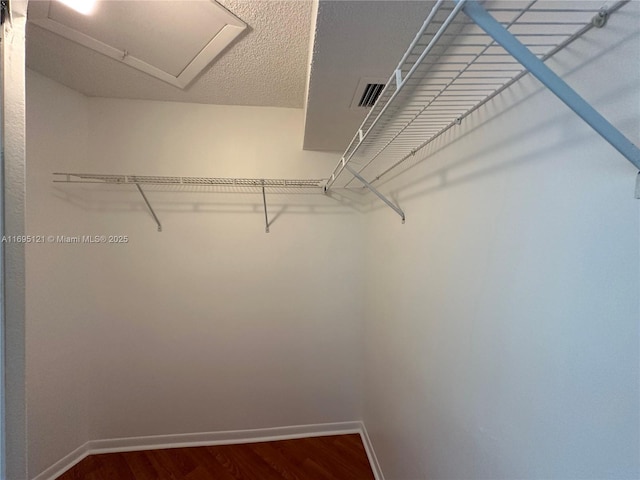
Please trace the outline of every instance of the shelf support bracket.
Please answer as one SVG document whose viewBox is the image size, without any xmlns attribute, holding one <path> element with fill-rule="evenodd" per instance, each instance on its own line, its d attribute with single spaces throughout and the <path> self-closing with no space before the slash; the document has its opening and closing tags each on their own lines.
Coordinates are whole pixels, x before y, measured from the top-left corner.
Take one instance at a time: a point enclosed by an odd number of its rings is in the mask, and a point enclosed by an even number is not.
<svg viewBox="0 0 640 480">
<path fill-rule="evenodd" d="M 401 216 L 402 222 L 404 225 L 405 221 L 405 214 L 401 209 L 388 199 L 374 187 L 368 182 L 355 170 L 346 162 L 345 168 L 355 177 L 367 188 L 382 200 L 386 204 Z"/>
<path fill-rule="evenodd" d="M 396 69 L 395 71 L 395 75 L 396 87 L 398 89 L 402 87 L 403 81 L 402 77 L 402 73 L 400 69 Z"/>
<path fill-rule="evenodd" d="M 265 233 L 269 233 L 269 223 L 267 210 L 266 195 L 265 191 L 264 180 L 262 180 L 262 193 L 264 209 L 265 223 Z"/>
<path fill-rule="evenodd" d="M 162 232 L 162 227 L 160 222 L 156 214 L 148 200 L 144 192 L 141 187 L 138 183 L 135 183 L 135 184 L 143 199 L 151 214 L 157 225 L 158 232 Z"/>
<path fill-rule="evenodd" d="M 628 139 L 565 82 L 547 66 L 492 16 L 475 0 L 467 0 L 462 7 L 463 12 L 528 70 L 535 77 L 598 133 L 636 167 L 640 170 L 640 149 Z M 455 0 L 459 3 L 464 0 Z"/>
</svg>

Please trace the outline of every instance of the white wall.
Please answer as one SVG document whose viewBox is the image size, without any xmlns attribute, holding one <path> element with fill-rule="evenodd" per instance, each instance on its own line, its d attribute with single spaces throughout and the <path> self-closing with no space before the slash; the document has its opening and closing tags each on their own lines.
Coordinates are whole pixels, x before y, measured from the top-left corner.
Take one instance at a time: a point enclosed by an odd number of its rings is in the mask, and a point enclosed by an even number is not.
<svg viewBox="0 0 640 480">
<path fill-rule="evenodd" d="M 40 147 L 29 149 L 29 230 L 34 233 L 64 232 L 68 235 L 128 235 L 127 245 L 38 245 L 29 247 L 29 361 L 34 382 L 29 392 L 35 417 L 31 423 L 31 475 L 38 473 L 85 440 L 257 428 L 354 420 L 359 417 L 361 316 L 358 286 L 362 269 L 359 249 L 362 216 L 322 194 L 267 194 L 272 232 L 265 235 L 261 195 L 243 193 L 220 194 L 191 192 L 173 188 L 147 189 L 147 194 L 164 226 L 160 234 L 134 187 L 52 184 L 52 171 L 174 175 L 309 178 L 333 168 L 335 156 L 301 151 L 303 119 L 302 110 L 240 107 L 83 98 L 36 74 L 30 72 L 31 139 Z M 85 144 L 76 137 L 86 130 Z M 67 416 L 67 409 L 77 409 L 79 413 Z"/>
<path fill-rule="evenodd" d="M 95 438 L 150 434 L 254 428 L 351 420 L 357 416 L 357 386 L 360 305 L 345 286 L 359 281 L 359 215 L 320 194 L 268 196 L 272 217 L 285 208 L 265 235 L 260 195 L 214 196 L 147 193 L 165 226 L 160 235 L 145 212 L 105 214 L 105 228 L 132 236 L 127 247 L 114 246 L 104 255 L 102 301 L 94 326 L 104 347 L 96 351 L 101 380 L 94 390 L 96 411 L 90 434 Z M 302 110 L 287 109 L 203 106 L 171 103 L 94 100 L 90 101 L 92 170 L 213 176 L 315 177 L 336 159 L 331 155 L 302 152 Z M 121 202 L 123 193 L 111 198 Z"/>
<path fill-rule="evenodd" d="M 386 207 L 367 215 L 363 239 L 359 216 L 330 198 L 290 194 L 269 196 L 273 233 L 264 234 L 260 196 L 245 193 L 215 194 L 149 189 L 148 194 L 165 228 L 159 233 L 135 190 L 125 186 L 52 185 L 50 172 L 63 170 L 170 175 L 323 177 L 335 164 L 334 156 L 301 151 L 302 112 L 294 110 L 87 99 L 31 72 L 28 85 L 28 180 L 27 231 L 32 234 L 129 235 L 127 245 L 30 245 L 27 249 L 27 323 L 30 472 L 31 477 L 86 440 L 353 420 L 362 412 L 388 480 L 483 478 L 636 478 L 638 474 L 638 331 L 640 279 L 638 201 L 632 198 L 636 171 L 603 141 L 528 77 L 467 119 L 461 127 L 434 146 L 431 158 L 381 188 L 395 194 L 408 215 L 406 226 Z M 592 31 L 550 63 L 637 143 L 640 130 L 638 68 L 637 2 L 613 17 L 607 29 Z M 360 390 L 361 289 L 365 285 L 365 388 Z M 358 253 L 366 237 L 366 258 Z"/>
<path fill-rule="evenodd" d="M 429 150 L 430 157 L 380 188 L 396 197 L 408 216 L 404 226 L 389 208 L 378 208 L 367 217 L 364 420 L 388 480 L 445 479 L 628 479 L 640 477 L 639 438 L 639 200 L 633 199 L 636 169 L 531 78 L 525 78 L 467 119 L 461 126 Z M 636 143 L 640 143 L 640 53 L 638 1 L 611 18 L 605 30 L 592 30 L 549 63 Z"/>
<path fill-rule="evenodd" d="M 27 389 L 29 472 L 31 477 L 66 455 L 86 441 L 89 430 L 87 386 L 91 377 L 92 356 L 91 333 L 88 328 L 93 309 L 95 285 L 90 273 L 100 259 L 88 248 L 81 248 L 77 245 L 29 244 L 26 249 Z M 76 166 L 88 157 L 88 105 L 85 97 L 28 70 L 27 81 L 27 233 L 31 235 L 63 235 L 76 230 L 77 223 L 83 225 L 87 213 L 64 200 L 51 183 L 51 172 Z"/>
</svg>

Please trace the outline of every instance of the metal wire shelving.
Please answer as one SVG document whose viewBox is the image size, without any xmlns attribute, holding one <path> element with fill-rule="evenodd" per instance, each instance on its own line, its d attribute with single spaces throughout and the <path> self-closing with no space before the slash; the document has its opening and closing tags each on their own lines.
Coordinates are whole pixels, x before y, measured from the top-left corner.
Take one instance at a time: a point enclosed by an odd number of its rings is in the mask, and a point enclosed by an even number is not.
<svg viewBox="0 0 640 480">
<path fill-rule="evenodd" d="M 269 233 L 269 220 L 267 210 L 266 189 L 280 193 L 287 190 L 314 189 L 319 193 L 323 191 L 326 180 L 302 179 L 271 179 L 237 178 L 194 177 L 172 176 L 127 175 L 105 174 L 91 174 L 58 172 L 53 174 L 55 183 L 95 184 L 126 185 L 133 185 L 137 188 L 157 226 L 158 231 L 162 232 L 162 226 L 159 219 L 141 186 L 170 186 L 207 187 L 240 188 L 244 191 L 251 191 L 262 194 L 265 220 L 265 232 Z"/>
<path fill-rule="evenodd" d="M 622 0 L 604 8 L 599 0 L 437 0 L 433 8 L 334 169 L 327 179 L 266 179 L 242 178 L 177 177 L 56 173 L 54 181 L 68 183 L 87 183 L 130 184 L 137 187 L 161 231 L 161 226 L 141 186 L 146 185 L 174 185 L 243 188 L 262 194 L 267 232 L 269 225 L 266 207 L 266 190 L 313 189 L 325 193 L 337 188 L 350 188 L 355 179 L 376 195 L 405 220 L 405 213 L 372 185 L 525 75 L 532 74 L 635 166 L 640 170 L 640 150 L 545 65 L 544 61 L 591 29 L 604 27 L 609 16 L 631 0 Z M 640 174 L 637 187 L 640 192 Z"/>
<path fill-rule="evenodd" d="M 543 63 L 547 59 L 592 28 L 605 26 L 609 16 L 629 1 L 620 1 L 605 9 L 593 1 L 526 0 L 516 1 L 438 0 L 425 22 L 389 79 L 383 91 L 356 133 L 327 181 L 326 189 L 352 186 L 355 179 L 367 187 L 404 218 L 403 211 L 371 185 L 400 165 L 445 132 L 461 122 L 467 116 L 526 74 L 531 73 L 588 123 L 632 163 L 640 169 L 640 150 L 627 139 Z"/>
<path fill-rule="evenodd" d="M 193 177 L 173 176 L 124 175 L 100 174 L 65 173 L 54 173 L 54 183 L 96 183 L 119 184 L 150 185 L 174 185 L 197 186 L 238 187 L 262 189 L 262 187 L 283 189 L 284 188 L 300 188 L 321 189 L 326 181 L 315 179 L 272 179 L 238 178 Z"/>
</svg>

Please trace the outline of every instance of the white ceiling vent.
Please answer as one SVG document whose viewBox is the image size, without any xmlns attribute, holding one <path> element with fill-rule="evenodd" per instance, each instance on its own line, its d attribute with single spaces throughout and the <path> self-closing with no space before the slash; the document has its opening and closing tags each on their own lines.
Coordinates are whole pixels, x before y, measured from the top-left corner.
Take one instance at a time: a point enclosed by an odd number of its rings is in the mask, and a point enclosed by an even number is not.
<svg viewBox="0 0 640 480">
<path fill-rule="evenodd" d="M 200 73 L 246 28 L 246 24 L 213 0 L 170 1 L 142 1 L 128 0 L 118 1 L 98 0 L 92 15 L 85 16 L 56 1 L 34 1 L 30 6 L 29 15 L 30 22 L 180 88 L 184 88 Z"/>
<path fill-rule="evenodd" d="M 352 109 L 369 108 L 373 106 L 383 90 L 386 83 L 387 79 L 367 77 L 360 79 L 352 100 L 350 107 Z"/>
</svg>

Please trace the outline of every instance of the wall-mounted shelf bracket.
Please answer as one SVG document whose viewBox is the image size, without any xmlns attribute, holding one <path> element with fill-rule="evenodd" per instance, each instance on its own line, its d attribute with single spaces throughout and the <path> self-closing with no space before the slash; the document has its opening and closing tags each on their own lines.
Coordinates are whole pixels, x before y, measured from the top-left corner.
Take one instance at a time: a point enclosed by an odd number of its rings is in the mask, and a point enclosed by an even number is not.
<svg viewBox="0 0 640 480">
<path fill-rule="evenodd" d="M 469 17 L 483 30 L 528 70 L 535 77 L 580 117 L 635 166 L 640 170 L 640 149 L 627 138 L 578 94 L 513 35 L 505 28 L 475 0 L 455 0 L 459 3 L 463 3 L 462 11 Z M 599 16 L 603 16 L 602 11 Z"/>
<path fill-rule="evenodd" d="M 264 182 L 263 180 L 262 189 L 262 193 L 264 209 L 265 223 L 265 233 L 269 233 L 269 224 L 267 208 L 266 197 Z"/>
<path fill-rule="evenodd" d="M 355 177 L 367 188 L 377 196 L 385 203 L 397 213 L 401 216 L 402 222 L 404 225 L 405 221 L 405 215 L 403 211 L 396 205 L 388 199 L 374 187 L 368 182 L 355 170 L 346 162 L 343 167 L 348 170 Z"/>
<path fill-rule="evenodd" d="M 592 20 L 592 24 L 597 28 L 603 28 L 606 24 L 608 20 L 609 16 L 609 12 L 606 8 L 602 8 L 599 13 L 594 16 Z"/>
<path fill-rule="evenodd" d="M 158 232 L 162 232 L 162 226 L 156 214 L 148 200 L 144 192 L 141 187 L 141 186 L 137 183 L 135 184 L 151 214 L 157 225 Z"/>
</svg>

